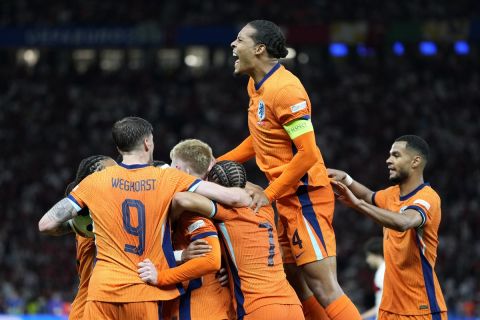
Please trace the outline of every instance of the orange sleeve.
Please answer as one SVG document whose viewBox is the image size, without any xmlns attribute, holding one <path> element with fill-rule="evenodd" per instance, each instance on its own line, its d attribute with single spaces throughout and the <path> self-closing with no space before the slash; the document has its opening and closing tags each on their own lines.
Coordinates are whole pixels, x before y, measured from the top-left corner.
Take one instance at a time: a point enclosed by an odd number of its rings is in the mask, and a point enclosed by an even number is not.
<svg viewBox="0 0 480 320">
<path fill-rule="evenodd" d="M 159 272 L 157 279 L 157 286 L 161 287 L 164 286 L 171 285 L 198 278 L 206 274 L 214 272 L 219 270 L 221 266 L 221 252 L 218 237 L 211 237 L 204 238 L 212 247 L 212 251 L 204 257 L 197 258 L 190 260 L 179 266 Z"/>
<path fill-rule="evenodd" d="M 371 200 L 372 204 L 380 208 L 385 208 L 385 203 L 386 197 L 388 193 L 388 189 L 383 189 L 385 190 L 380 190 L 375 192 L 372 194 L 372 198 Z"/>
<path fill-rule="evenodd" d="M 256 155 L 253 146 L 253 141 L 251 135 L 249 135 L 242 143 L 232 150 L 217 158 L 217 161 L 228 160 L 234 161 L 242 163 L 247 161 Z"/>
<path fill-rule="evenodd" d="M 281 125 L 284 125 L 294 120 L 302 118 L 310 118 L 311 111 L 311 107 L 306 92 L 297 86 L 290 85 L 284 87 L 278 91 L 275 97 L 275 106 L 273 109 L 273 111 L 278 120 Z"/>
<path fill-rule="evenodd" d="M 277 199 L 283 195 L 291 186 L 296 184 L 319 159 L 320 155 L 316 145 L 314 132 L 312 131 L 301 135 L 293 140 L 294 143 L 297 149 L 297 152 L 281 175 L 265 189 L 265 194 L 270 201 Z"/>
</svg>

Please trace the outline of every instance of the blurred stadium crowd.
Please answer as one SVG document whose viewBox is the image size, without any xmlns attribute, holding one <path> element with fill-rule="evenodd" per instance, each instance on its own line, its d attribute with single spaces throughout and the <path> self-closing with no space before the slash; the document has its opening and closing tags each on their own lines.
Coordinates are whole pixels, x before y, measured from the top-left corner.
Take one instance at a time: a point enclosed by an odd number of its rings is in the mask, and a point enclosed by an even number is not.
<svg viewBox="0 0 480 320">
<path fill-rule="evenodd" d="M 74 237 L 50 238 L 40 236 L 37 227 L 38 218 L 62 195 L 67 184 L 73 179 L 78 162 L 88 155 L 101 153 L 116 157 L 110 134 L 112 122 L 129 115 L 138 115 L 154 123 L 156 148 L 155 158 L 169 162 L 169 149 L 182 139 L 195 137 L 209 143 L 217 156 L 238 144 L 247 134 L 246 111 L 248 99 L 245 87 L 247 79 L 232 76 L 232 64 L 212 66 L 200 72 L 182 64 L 175 68 L 165 70 L 148 61 L 141 67 L 132 69 L 126 64 L 114 71 L 105 71 L 96 62 L 80 73 L 62 53 L 46 50 L 34 66 L 17 64 L 14 50 L 0 50 L 0 142 L 4 151 L 0 161 L 0 200 L 3 218 L 0 227 L 0 313 L 64 313 L 76 290 L 75 255 Z M 476 47 L 469 55 L 459 56 L 447 50 L 429 58 L 413 53 L 398 56 L 379 54 L 332 59 L 320 48 L 309 48 L 310 57 L 321 57 L 308 63 L 286 62 L 287 67 L 299 76 L 310 95 L 317 140 L 328 166 L 348 171 L 354 178 L 375 189 L 388 185 L 385 161 L 393 139 L 404 134 L 418 134 L 428 141 L 432 150 L 432 159 L 426 172 L 426 178 L 442 197 L 443 212 L 436 270 L 450 311 L 465 316 L 480 315 L 480 235 L 475 231 L 480 222 L 480 149 L 477 144 L 480 139 L 480 61 Z M 111 6 L 92 1 L 67 6 L 59 0 L 45 8 L 43 1 L 9 1 L 0 3 L 0 26 L 57 24 L 134 23 L 151 19 L 165 23 L 199 24 L 238 21 L 250 16 L 262 16 L 268 7 L 268 19 L 285 10 L 294 2 L 261 0 L 237 2 L 225 6 L 219 14 L 216 1 L 186 1 L 181 4 L 147 1 L 129 1 Z M 360 310 L 366 310 L 373 302 L 373 272 L 367 268 L 362 247 L 365 240 L 382 234 L 381 228 L 369 220 L 338 204 L 334 224 L 337 236 L 339 281 Z M 295 23 L 304 19 L 381 18 L 385 11 L 392 17 L 405 17 L 412 12 L 432 17 L 465 16 L 479 10 L 479 1 L 435 1 L 383 2 L 369 1 L 350 6 L 319 0 L 312 7 L 310 1 L 294 1 L 296 9 L 276 22 Z M 252 162 L 247 165 L 250 180 L 265 186 L 265 180 Z M 162 12 L 163 16 L 153 16 L 153 12 Z"/>
</svg>

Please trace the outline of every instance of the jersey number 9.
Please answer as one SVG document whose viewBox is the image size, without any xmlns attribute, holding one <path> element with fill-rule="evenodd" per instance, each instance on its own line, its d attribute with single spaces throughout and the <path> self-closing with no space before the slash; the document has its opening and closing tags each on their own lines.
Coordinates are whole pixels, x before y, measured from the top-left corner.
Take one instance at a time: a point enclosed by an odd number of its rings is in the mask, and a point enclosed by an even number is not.
<svg viewBox="0 0 480 320">
<path fill-rule="evenodd" d="M 124 230 L 129 234 L 138 237 L 138 247 L 131 244 L 125 244 L 124 251 L 138 255 L 142 255 L 144 251 L 145 239 L 145 207 L 143 203 L 138 200 L 126 199 L 122 204 L 122 208 L 123 224 Z M 131 221 L 131 208 L 135 208 L 137 212 L 138 218 L 138 225 L 135 227 L 132 226 Z"/>
</svg>

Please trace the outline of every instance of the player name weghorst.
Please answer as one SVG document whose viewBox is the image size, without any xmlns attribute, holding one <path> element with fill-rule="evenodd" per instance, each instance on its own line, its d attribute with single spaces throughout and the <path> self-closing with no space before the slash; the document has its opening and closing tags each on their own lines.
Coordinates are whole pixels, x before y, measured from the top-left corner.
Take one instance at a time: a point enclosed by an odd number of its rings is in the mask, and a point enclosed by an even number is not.
<svg viewBox="0 0 480 320">
<path fill-rule="evenodd" d="M 157 179 L 149 179 L 134 181 L 130 181 L 125 179 L 117 178 L 112 178 L 112 187 L 115 188 L 126 191 L 141 192 L 146 191 L 155 190 L 156 180 Z"/>
</svg>

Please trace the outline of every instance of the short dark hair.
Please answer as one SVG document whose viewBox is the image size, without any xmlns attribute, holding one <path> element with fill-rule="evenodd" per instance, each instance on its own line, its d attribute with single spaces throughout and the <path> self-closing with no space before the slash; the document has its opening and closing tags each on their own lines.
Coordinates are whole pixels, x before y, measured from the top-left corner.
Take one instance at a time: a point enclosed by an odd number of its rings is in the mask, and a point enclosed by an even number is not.
<svg viewBox="0 0 480 320">
<path fill-rule="evenodd" d="M 244 188 L 247 181 L 247 177 L 245 169 L 242 164 L 234 161 L 223 160 L 216 163 L 212 168 L 208 174 L 207 180 L 211 181 L 226 187 L 237 187 Z"/>
<path fill-rule="evenodd" d="M 403 141 L 407 143 L 406 146 L 408 148 L 414 150 L 419 153 L 424 158 L 425 162 L 428 162 L 429 158 L 429 149 L 430 149 L 428 144 L 425 140 L 418 136 L 414 135 L 405 135 L 396 139 L 395 142 L 401 142 Z"/>
<path fill-rule="evenodd" d="M 373 237 L 368 240 L 364 245 L 364 250 L 365 254 L 372 253 L 374 254 L 383 256 L 383 238 L 379 237 Z"/>
<path fill-rule="evenodd" d="M 247 23 L 256 30 L 255 34 L 252 36 L 256 43 L 260 43 L 265 45 L 267 50 L 268 54 L 276 58 L 283 58 L 287 56 L 288 52 L 286 46 L 286 42 L 285 37 L 282 32 L 279 26 L 272 22 L 267 20 L 255 20 Z"/>
<path fill-rule="evenodd" d="M 151 124 L 146 120 L 138 117 L 127 117 L 118 121 L 113 125 L 112 132 L 113 139 L 116 145 L 119 150 L 124 152 L 128 152 L 133 150 L 141 144 L 142 140 L 148 135 L 153 133 L 153 128 Z"/>
</svg>

